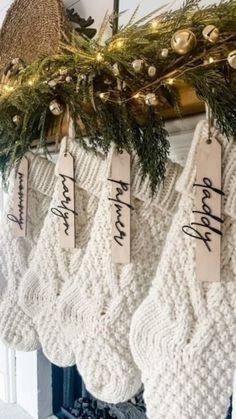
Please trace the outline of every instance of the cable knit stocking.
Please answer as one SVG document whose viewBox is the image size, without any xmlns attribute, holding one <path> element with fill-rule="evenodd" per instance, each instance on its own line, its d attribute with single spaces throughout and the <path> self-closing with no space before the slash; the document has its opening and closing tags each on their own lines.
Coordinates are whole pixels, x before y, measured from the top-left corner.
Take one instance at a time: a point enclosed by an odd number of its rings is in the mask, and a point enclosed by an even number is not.
<svg viewBox="0 0 236 419">
<path fill-rule="evenodd" d="M 166 180 L 153 201 L 150 198 L 150 190 L 147 182 L 142 184 L 137 173 L 138 169 L 137 165 L 133 164 L 132 199 L 132 205 L 135 209 L 131 213 L 131 235 L 132 239 L 131 256 L 132 260 L 130 264 L 123 265 L 111 263 L 111 224 L 110 203 L 108 199 L 111 195 L 110 184 L 107 180 L 104 185 L 86 253 L 71 288 L 63 296 L 61 303 L 61 320 L 66 334 L 72 343 L 76 356 L 77 367 L 85 382 L 87 389 L 98 399 L 111 403 L 116 403 L 128 400 L 140 389 L 141 385 L 140 375 L 133 361 L 129 347 L 129 331 L 132 314 L 146 295 L 157 266 L 161 251 L 176 204 L 178 195 L 175 191 L 175 183 L 181 170 L 180 166 L 168 162 Z"/>
<path fill-rule="evenodd" d="M 107 163 L 106 159 L 89 154 L 80 147 L 73 141 L 69 146 L 69 150 L 75 159 L 75 177 L 76 181 L 75 192 L 75 207 L 78 214 L 76 217 L 76 249 L 63 249 L 60 244 L 59 238 L 60 224 L 59 219 L 49 210 L 38 242 L 37 251 L 33 262 L 24 278 L 21 293 L 21 303 L 26 313 L 31 316 L 38 332 L 43 351 L 50 361 L 59 366 L 66 367 L 75 364 L 74 356 L 70 341 L 68 343 L 66 340 L 58 320 L 57 311 L 58 300 L 66 290 L 75 274 L 79 269 L 90 236 L 90 232 L 97 206 L 100 189 L 101 180 L 106 176 L 105 169 Z M 58 180 L 52 200 L 51 208 L 55 208 L 59 203 Z"/>
<path fill-rule="evenodd" d="M 207 139 L 208 131 L 207 122 L 201 122 L 197 128 L 186 166 L 178 184 L 178 189 L 182 194 L 178 209 L 173 221 L 156 275 L 148 296 L 136 311 L 132 321 L 130 341 L 135 362 L 141 371 L 145 390 L 145 398 L 149 419 L 225 419 L 231 396 L 234 370 L 236 366 L 236 205 L 236 145 L 219 135 L 215 128 L 211 131 L 218 138 L 223 147 L 223 190 L 225 194 L 223 209 L 224 220 L 222 241 L 221 282 L 202 283 L 196 280 L 195 249 L 195 240 L 182 232 L 182 226 L 191 223 L 194 204 L 193 186 L 196 174 L 196 147 L 199 142 Z"/>
<path fill-rule="evenodd" d="M 12 237 L 12 224 L 7 218 L 7 213 L 12 213 L 13 207 L 13 199 L 14 177 L 12 173 L 7 204 L 1 219 L 0 238 L 0 340 L 6 344 L 18 350 L 28 351 L 37 349 L 39 345 L 38 337 L 31 319 L 25 314 L 19 304 L 19 287 L 23 276 L 35 255 L 36 245 L 46 214 L 48 210 L 54 185 L 54 164 L 45 159 L 28 152 L 27 157 L 29 161 L 28 219 L 27 228 L 27 236 L 24 238 L 16 238 Z"/>
</svg>

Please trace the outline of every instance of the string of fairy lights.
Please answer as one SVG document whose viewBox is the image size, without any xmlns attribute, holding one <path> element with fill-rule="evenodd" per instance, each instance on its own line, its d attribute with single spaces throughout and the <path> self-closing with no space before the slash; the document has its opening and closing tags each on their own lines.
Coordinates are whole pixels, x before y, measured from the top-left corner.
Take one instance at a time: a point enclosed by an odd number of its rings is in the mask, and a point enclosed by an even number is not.
<svg viewBox="0 0 236 419">
<path fill-rule="evenodd" d="M 106 153 L 113 142 L 120 149 L 125 149 L 129 152 L 134 151 L 138 157 L 143 178 L 149 174 L 152 192 L 164 177 L 166 160 L 168 155 L 168 135 L 164 126 L 164 111 L 171 109 L 177 116 L 181 115 L 181 96 L 187 86 L 195 91 L 197 96 L 209 105 L 214 112 L 214 117 L 223 134 L 230 136 L 235 133 L 236 121 L 235 95 L 236 89 L 236 0 L 225 0 L 219 4 L 201 7 L 200 0 L 186 0 L 180 9 L 163 13 L 155 17 L 154 13 L 136 22 L 134 13 L 130 21 L 107 41 L 102 43 L 106 29 L 110 24 L 109 16 L 105 16 L 104 21 L 94 40 L 74 33 L 61 44 L 59 51 L 27 66 L 19 57 L 11 61 L 5 70 L 0 85 L 0 171 L 8 173 L 14 162 L 22 156 L 37 137 L 41 147 L 46 151 L 48 133 L 53 126 L 53 135 L 59 136 L 65 115 L 69 112 L 75 124 L 77 138 L 83 143 L 85 135 L 94 150 L 101 149 Z"/>
<path fill-rule="evenodd" d="M 102 101 L 123 104 L 133 100 L 143 101 L 147 106 L 157 106 L 159 102 L 156 93 L 160 86 L 165 85 L 175 85 L 182 76 L 193 69 L 194 60 L 199 62 L 199 56 L 198 56 L 188 63 L 188 67 L 184 66 L 176 69 L 168 73 L 156 78 L 157 73 L 157 69 L 155 65 L 148 65 L 147 72 L 151 81 L 135 91 L 128 97 L 122 97 L 122 91 L 126 80 L 122 80 L 120 67 L 119 63 L 113 63 L 112 68 L 113 74 L 118 80 L 116 92 L 119 91 L 119 96 L 118 98 L 113 95 L 114 89 L 96 93 Z M 171 51 L 180 56 L 183 56 L 190 53 L 197 45 L 197 38 L 193 31 L 186 29 L 179 30 L 171 37 Z M 94 54 L 79 50 L 79 57 L 92 65 L 96 60 L 97 64 L 106 64 L 106 53 L 115 50 L 123 50 L 127 39 L 124 37 L 116 39 L 103 48 L 105 52 L 101 51 Z M 20 59 L 17 58 L 12 61 L 9 69 L 5 74 L 4 79 L 1 84 L 1 94 L 10 94 L 21 85 L 16 78 L 12 84 L 12 69 L 20 72 L 24 71 L 24 66 Z M 227 62 L 231 68 L 236 69 L 236 50 L 232 50 L 226 58 L 217 59 L 208 55 L 208 51 L 204 52 L 201 62 L 195 68 L 206 67 Z M 213 25 L 207 25 L 202 31 L 202 35 L 205 40 L 211 44 L 215 44 L 219 42 L 220 36 L 220 32 L 218 28 Z M 66 68 L 58 68 L 58 74 L 67 76 L 61 81 L 52 79 L 47 82 L 50 87 L 54 88 L 61 82 L 71 83 L 74 79 L 68 73 Z M 136 59 L 131 63 L 134 74 L 140 74 L 146 71 L 147 64 L 144 59 Z M 56 116 L 63 112 L 63 107 L 54 100 L 49 106 L 52 113 Z M 32 76 L 26 82 L 27 85 L 33 87 L 38 81 L 37 76 Z M 163 48 L 160 53 L 162 59 L 167 58 L 170 52 L 170 48 Z M 156 31 L 159 26 L 159 20 L 154 20 L 150 22 L 151 29 Z M 14 115 L 14 121 L 19 123 L 19 118 Z M 223 42 L 226 43 L 227 39 L 224 38 Z M 149 90 L 154 87 L 154 92 Z M 86 74 L 83 78 L 86 79 Z"/>
</svg>

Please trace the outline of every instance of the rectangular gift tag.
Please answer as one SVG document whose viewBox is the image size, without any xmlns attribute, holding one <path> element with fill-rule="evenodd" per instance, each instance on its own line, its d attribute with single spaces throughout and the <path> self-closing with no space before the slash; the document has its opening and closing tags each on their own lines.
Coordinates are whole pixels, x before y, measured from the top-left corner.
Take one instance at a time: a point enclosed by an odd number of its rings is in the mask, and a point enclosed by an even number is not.
<svg viewBox="0 0 236 419">
<path fill-rule="evenodd" d="M 111 198 L 109 198 L 111 202 L 111 212 L 112 234 L 112 259 L 114 263 L 119 263 L 123 264 L 130 263 L 130 223 L 131 213 L 130 215 L 131 207 L 131 161 L 130 154 L 125 151 L 121 153 L 114 152 L 112 159 L 112 174 L 109 180 L 112 184 Z"/>
<path fill-rule="evenodd" d="M 28 198 L 28 174 L 29 164 L 27 158 L 23 156 L 17 168 L 15 181 L 14 188 L 14 194 L 13 201 L 14 199 L 13 210 L 13 214 L 8 214 L 7 217 L 10 222 L 12 222 L 12 233 L 14 237 L 26 237 L 27 231 L 27 220 Z"/>
<path fill-rule="evenodd" d="M 209 281 L 213 282 L 220 281 L 221 273 L 221 239 L 222 235 L 221 230 L 223 221 L 221 217 L 222 205 L 222 191 L 221 146 L 217 140 L 214 138 L 208 142 L 199 143 L 197 154 L 197 171 L 196 182 L 194 185 L 196 192 L 196 203 L 194 211 L 195 219 L 194 227 L 198 234 L 196 242 L 196 271 L 197 279 L 201 281 Z"/>
<path fill-rule="evenodd" d="M 75 189 L 74 166 L 74 159 L 72 155 L 68 152 L 61 152 L 58 159 L 56 171 L 59 178 L 59 201 L 57 207 L 52 209 L 53 214 L 59 217 L 60 227 L 60 243 L 62 248 L 75 248 L 75 215 L 77 215 L 75 211 Z"/>
</svg>

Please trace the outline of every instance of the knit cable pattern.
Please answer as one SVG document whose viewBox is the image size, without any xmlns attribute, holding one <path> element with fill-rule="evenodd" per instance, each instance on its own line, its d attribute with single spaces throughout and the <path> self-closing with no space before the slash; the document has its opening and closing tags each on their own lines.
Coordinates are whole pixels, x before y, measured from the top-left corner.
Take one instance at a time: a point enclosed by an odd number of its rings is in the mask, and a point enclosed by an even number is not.
<svg viewBox="0 0 236 419">
<path fill-rule="evenodd" d="M 7 214 L 13 212 L 13 203 L 14 173 L 11 174 L 8 199 L 3 213 L 1 218 L 0 251 L 0 339 L 6 344 L 18 350 L 28 351 L 37 349 L 39 345 L 37 334 L 30 318 L 24 313 L 19 304 L 19 287 L 23 276 L 34 257 L 36 249 L 36 244 L 47 212 L 49 207 L 51 196 L 54 185 L 54 165 L 47 160 L 29 152 L 26 156 L 29 161 L 29 179 L 28 202 L 28 211 L 27 234 L 26 238 L 14 238 L 12 235 L 12 224 L 7 218 Z"/>
<path fill-rule="evenodd" d="M 61 247 L 59 238 L 60 230 L 60 220 L 49 210 L 37 244 L 37 251 L 28 271 L 25 275 L 22 284 L 20 295 L 21 304 L 25 312 L 32 318 L 39 336 L 44 353 L 51 362 L 62 367 L 67 367 L 75 364 L 74 354 L 70 342 L 65 337 L 57 315 L 58 300 L 63 296 L 80 266 L 90 237 L 90 233 L 97 207 L 98 201 L 97 193 L 102 180 L 107 177 L 106 168 L 110 160 L 100 156 L 90 155 L 80 147 L 73 140 L 69 145 L 69 151 L 75 158 L 75 206 L 77 214 L 76 219 L 76 249 L 65 249 Z M 54 192 L 50 208 L 55 208 L 59 203 L 59 179 Z"/>
<path fill-rule="evenodd" d="M 133 316 L 130 337 L 131 350 L 135 361 L 142 373 L 142 378 L 145 388 L 144 394 L 149 419 L 225 419 L 232 390 L 233 376 L 236 363 L 236 209 L 235 203 L 236 167 L 236 147 L 234 143 L 225 139 L 213 128 L 212 133 L 221 142 L 223 150 L 223 188 L 225 195 L 223 206 L 224 222 L 223 229 L 221 263 L 221 282 L 203 283 L 196 280 L 195 241 L 182 232 L 182 226 L 192 221 L 192 212 L 194 205 L 193 185 L 196 173 L 196 148 L 200 141 L 207 140 L 207 122 L 201 122 L 197 128 L 186 166 L 177 186 L 182 195 L 168 235 L 159 266 L 149 294 Z"/>
<path fill-rule="evenodd" d="M 175 191 L 175 183 L 182 169 L 176 164 L 168 163 L 166 180 L 159 190 L 155 199 L 151 200 L 148 183 L 139 187 L 141 182 L 135 158 L 132 165 L 132 205 L 134 209 L 131 213 L 131 264 L 121 265 L 112 263 L 111 254 L 111 242 L 112 238 L 110 217 L 111 217 L 109 196 L 111 196 L 110 183 L 106 180 L 104 184 L 86 252 L 81 265 L 68 292 L 64 294 L 61 300 L 59 322 L 61 322 L 75 352 L 77 367 L 85 382 L 87 388 L 96 398 L 111 403 L 123 402 L 135 395 L 141 386 L 140 374 L 133 361 L 129 346 L 129 332 L 130 324 L 133 313 L 147 293 L 151 281 L 154 275 L 164 242 L 178 199 L 178 195 Z"/>
</svg>

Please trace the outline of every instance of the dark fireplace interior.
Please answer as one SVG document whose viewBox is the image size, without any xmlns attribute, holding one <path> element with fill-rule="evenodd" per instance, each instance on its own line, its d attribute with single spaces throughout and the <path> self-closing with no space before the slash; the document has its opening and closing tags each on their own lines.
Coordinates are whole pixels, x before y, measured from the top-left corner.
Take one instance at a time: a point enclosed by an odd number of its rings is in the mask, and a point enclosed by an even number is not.
<svg viewBox="0 0 236 419">
<path fill-rule="evenodd" d="M 142 391 L 135 397 L 127 403 L 120 403 L 116 405 L 110 405 L 95 399 L 86 389 L 82 379 L 78 373 L 76 367 L 60 368 L 53 366 L 53 411 L 54 415 L 61 419 L 125 419 L 147 419 L 145 406 L 142 395 Z"/>
<path fill-rule="evenodd" d="M 141 390 L 138 395 L 128 402 L 115 405 L 110 405 L 97 400 L 89 393 L 87 391 L 81 377 L 77 371 L 76 367 L 63 368 L 59 368 L 53 365 L 53 411 L 54 415 L 61 419 L 142 419 L 147 419 L 145 406 Z M 232 401 L 231 399 L 229 410 L 226 419 L 232 419 Z"/>
</svg>

